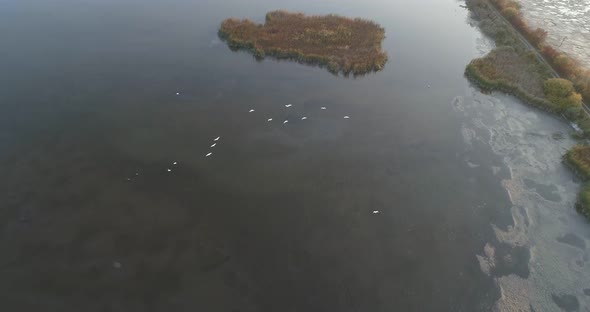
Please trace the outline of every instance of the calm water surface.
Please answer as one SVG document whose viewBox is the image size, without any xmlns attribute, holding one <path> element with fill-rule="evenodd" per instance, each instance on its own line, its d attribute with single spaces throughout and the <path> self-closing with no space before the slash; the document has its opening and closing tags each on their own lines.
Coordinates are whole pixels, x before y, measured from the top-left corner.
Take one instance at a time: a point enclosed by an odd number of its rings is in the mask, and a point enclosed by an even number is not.
<svg viewBox="0 0 590 312">
<path fill-rule="evenodd" d="M 491 47 L 470 24 L 468 12 L 455 0 L 387 1 L 328 1 L 88 0 L 24 1 L 0 1 L 0 227 L 0 302 L 5 311 L 484 311 L 516 307 L 544 311 L 585 307 L 583 265 L 588 260 L 585 247 L 590 234 L 572 207 L 578 184 L 559 162 L 562 151 L 571 145 L 566 124 L 505 97 L 484 95 L 471 88 L 463 76 L 465 64 Z M 284 9 L 316 14 L 332 13 L 373 19 L 387 29 L 384 45 L 391 59 L 383 72 L 356 79 L 337 77 L 319 68 L 270 60 L 258 62 L 245 53 L 233 53 L 216 38 L 217 27 L 224 18 L 235 16 L 263 20 L 266 11 Z M 551 223 L 554 230 L 530 237 L 543 222 Z"/>
</svg>

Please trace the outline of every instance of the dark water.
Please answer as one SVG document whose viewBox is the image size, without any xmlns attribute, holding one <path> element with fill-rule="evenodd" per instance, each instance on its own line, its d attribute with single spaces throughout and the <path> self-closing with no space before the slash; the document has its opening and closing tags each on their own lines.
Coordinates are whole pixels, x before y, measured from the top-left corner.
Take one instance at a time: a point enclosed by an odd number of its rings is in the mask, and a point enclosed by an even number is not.
<svg viewBox="0 0 590 312">
<path fill-rule="evenodd" d="M 27 1 L 7 0 L 0 2 L 0 229 L 0 302 L 4 311 L 489 311 L 501 294 L 493 279 L 481 272 L 476 256 L 493 237 L 490 222 L 504 228 L 512 222 L 498 174 L 466 167 L 460 117 L 452 108 L 452 99 L 470 87 L 463 75 L 464 66 L 475 54 L 477 30 L 468 25 L 468 13 L 455 0 L 387 1 L 223 1 L 87 0 Z M 383 72 L 356 79 L 337 78 L 324 70 L 288 62 L 256 61 L 246 53 L 234 53 L 216 39 L 217 26 L 225 17 L 236 16 L 261 20 L 267 11 L 281 8 L 314 14 L 331 13 L 374 19 L 387 29 L 384 45 L 391 59 Z M 486 147 L 474 150 L 489 166 L 501 163 Z M 216 136 L 222 136 L 216 147 L 209 147 Z M 502 268 L 502 274 L 512 273 L 511 268 Z M 520 267 L 514 273 L 526 276 Z"/>
</svg>

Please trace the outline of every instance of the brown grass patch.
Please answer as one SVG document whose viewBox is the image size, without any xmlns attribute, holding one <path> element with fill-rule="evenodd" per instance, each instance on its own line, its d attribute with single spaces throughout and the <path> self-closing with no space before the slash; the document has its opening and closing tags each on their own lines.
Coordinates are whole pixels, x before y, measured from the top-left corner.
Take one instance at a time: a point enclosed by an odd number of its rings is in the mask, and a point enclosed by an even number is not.
<svg viewBox="0 0 590 312">
<path fill-rule="evenodd" d="M 261 25 L 247 19 L 242 20 L 231 18 L 222 22 L 219 32 L 219 36 L 226 41 L 232 50 L 248 50 L 261 60 L 266 56 L 271 56 L 281 59 L 290 59 L 305 63 L 327 67 L 330 72 L 335 73 L 343 72 L 347 76 L 350 72 L 356 75 L 381 70 L 387 61 L 387 54 L 381 49 L 381 43 L 385 36 L 385 30 L 374 22 L 357 18 L 351 19 L 335 15 L 317 16 L 306 16 L 300 13 L 292 13 L 284 11 L 267 12 L 265 24 Z"/>
<path fill-rule="evenodd" d="M 548 77 L 542 74 L 540 69 L 540 65 L 533 56 L 528 56 L 519 54 L 513 49 L 509 47 L 502 47 L 492 50 L 489 54 L 484 57 L 474 61 L 474 65 L 478 67 L 480 73 L 490 80 L 505 80 L 512 84 L 517 85 L 525 91 L 530 94 L 537 97 L 544 98 L 543 83 Z"/>
</svg>

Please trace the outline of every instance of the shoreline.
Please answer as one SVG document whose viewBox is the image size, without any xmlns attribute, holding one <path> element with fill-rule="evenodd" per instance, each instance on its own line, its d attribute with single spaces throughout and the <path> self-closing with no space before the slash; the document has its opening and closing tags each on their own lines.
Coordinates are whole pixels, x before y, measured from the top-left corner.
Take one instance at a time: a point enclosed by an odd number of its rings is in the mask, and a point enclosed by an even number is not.
<svg viewBox="0 0 590 312">
<path fill-rule="evenodd" d="M 544 99 L 534 96 L 519 86 L 511 83 L 504 79 L 496 79 L 494 80 L 486 78 L 478 69 L 475 65 L 474 62 L 481 59 L 474 59 L 466 68 L 465 74 L 468 79 L 482 89 L 488 91 L 499 91 L 516 97 L 522 101 L 544 111 L 551 113 L 558 113 L 555 109 L 551 108 L 551 103 Z"/>
<path fill-rule="evenodd" d="M 470 82 L 485 90 L 498 91 L 514 96 L 523 102 L 547 112 L 560 115 L 566 121 L 576 124 L 581 129 L 572 135 L 577 139 L 590 139 L 590 119 L 588 109 L 580 100 L 580 108 L 576 110 L 572 107 L 567 107 L 556 106 L 554 98 L 550 101 L 547 95 L 543 98 L 532 94 L 523 85 L 500 77 L 506 73 L 510 78 L 511 72 L 497 74 L 495 69 L 503 67 L 489 60 L 491 55 L 509 47 L 523 59 L 515 61 L 529 65 L 524 75 L 534 76 L 534 71 L 542 72 L 536 80 L 542 80 L 548 70 L 556 80 L 561 76 L 570 77 L 572 73 L 589 73 L 568 56 L 545 43 L 547 32 L 539 28 L 532 30 L 523 18 L 520 12 L 520 5 L 512 0 L 466 0 L 466 5 L 481 31 L 495 42 L 496 47 L 484 57 L 474 59 L 466 66 L 465 75 Z M 590 219 L 590 169 L 586 172 L 580 170 L 585 162 L 590 164 L 590 153 L 575 157 L 571 157 L 577 150 L 590 148 L 587 144 L 583 143 L 574 146 L 563 157 L 563 163 L 576 175 L 585 181 L 581 188 L 575 206 L 576 210 L 588 220 Z M 574 89 L 574 93 L 580 92 L 582 98 L 587 101 L 590 97 L 590 88 L 585 89 L 581 88 L 578 82 L 574 81 L 570 84 Z M 487 77 L 479 68 L 491 68 L 490 73 Z M 546 88 L 549 78 L 545 78 L 543 82 Z M 555 66 L 555 60 L 560 60 L 560 66 Z"/>
</svg>

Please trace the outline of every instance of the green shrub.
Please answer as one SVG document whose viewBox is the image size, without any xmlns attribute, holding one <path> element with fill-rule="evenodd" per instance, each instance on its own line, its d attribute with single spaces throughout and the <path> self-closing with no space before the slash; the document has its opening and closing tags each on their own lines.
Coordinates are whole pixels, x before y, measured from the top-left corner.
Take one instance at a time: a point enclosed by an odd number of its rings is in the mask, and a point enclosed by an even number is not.
<svg viewBox="0 0 590 312">
<path fill-rule="evenodd" d="M 552 78 L 545 81 L 544 86 L 544 91 L 546 96 L 549 101 L 555 105 L 562 111 L 564 111 L 573 107 L 581 107 L 582 99 L 581 95 L 575 91 L 572 82 L 568 80 L 559 78 Z"/>
<path fill-rule="evenodd" d="M 590 219 L 590 183 L 586 183 L 582 188 L 582 190 L 578 196 L 578 199 L 576 205 L 576 210 L 581 214 L 587 218 Z"/>
<path fill-rule="evenodd" d="M 569 150 L 564 156 L 564 160 L 566 164 L 573 168 L 579 176 L 586 180 L 590 179 L 590 146 L 586 145 L 576 145 Z"/>
<path fill-rule="evenodd" d="M 502 10 L 502 15 L 506 17 L 506 18 L 510 20 L 520 15 L 520 14 L 519 10 L 513 7 L 509 7 L 507 8 Z"/>
</svg>

